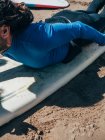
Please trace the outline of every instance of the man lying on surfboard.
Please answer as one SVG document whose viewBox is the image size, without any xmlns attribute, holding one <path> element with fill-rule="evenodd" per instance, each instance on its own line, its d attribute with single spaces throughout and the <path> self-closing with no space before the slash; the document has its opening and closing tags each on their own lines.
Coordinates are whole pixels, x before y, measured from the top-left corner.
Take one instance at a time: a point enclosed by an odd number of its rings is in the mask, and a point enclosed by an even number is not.
<svg viewBox="0 0 105 140">
<path fill-rule="evenodd" d="M 25 65 L 35 68 L 41 68 L 49 65 L 67 61 L 68 57 L 68 55 L 72 55 L 70 53 L 73 49 L 72 48 L 78 45 L 78 40 L 75 39 L 86 39 L 86 40 L 95 42 L 101 45 L 105 45 L 105 34 L 98 31 L 103 31 L 103 27 L 105 23 L 105 15 L 104 9 L 99 15 L 98 13 L 99 9 L 100 9 L 104 6 L 105 2 L 105 0 L 93 0 L 93 1 L 88 8 L 87 11 L 74 11 L 76 12 L 68 11 L 63 11 L 57 14 L 51 18 L 46 20 L 45 22 L 32 23 L 33 17 L 33 16 L 30 10 L 23 4 L 18 4 L 18 5 L 14 3 L 9 0 L 0 0 L 0 51 L 3 55 L 8 57 L 14 60 L 22 63 Z M 54 23 L 56 22 L 63 22 L 61 23 Z M 100 23 L 100 26 L 97 25 Z M 77 50 L 75 49 L 74 49 L 75 52 Z M 78 51 L 78 47 L 76 47 L 77 49 Z"/>
</svg>

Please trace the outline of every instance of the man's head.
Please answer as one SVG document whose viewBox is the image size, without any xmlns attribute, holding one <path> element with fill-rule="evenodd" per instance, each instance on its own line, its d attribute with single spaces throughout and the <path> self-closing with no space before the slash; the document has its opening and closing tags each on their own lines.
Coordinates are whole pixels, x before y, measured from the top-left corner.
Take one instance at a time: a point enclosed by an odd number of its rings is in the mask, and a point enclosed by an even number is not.
<svg viewBox="0 0 105 140">
<path fill-rule="evenodd" d="M 25 27 L 30 24 L 33 20 L 33 15 L 31 11 L 29 11 L 31 10 L 27 8 L 24 3 L 18 3 L 20 4 L 14 3 L 10 0 L 0 0 L 0 25 L 1 25 L 5 24 L 10 26 L 11 30 L 15 32 L 17 30 L 19 30 Z"/>
<path fill-rule="evenodd" d="M 24 30 L 33 20 L 33 15 L 31 11 L 24 5 L 24 3 L 17 4 L 12 2 L 11 0 L 0 0 L 0 51 L 4 49 L 5 49 L 5 45 L 9 46 L 10 44 L 8 40 L 9 40 L 12 33 L 16 34 L 18 32 L 19 34 L 19 32 Z"/>
</svg>

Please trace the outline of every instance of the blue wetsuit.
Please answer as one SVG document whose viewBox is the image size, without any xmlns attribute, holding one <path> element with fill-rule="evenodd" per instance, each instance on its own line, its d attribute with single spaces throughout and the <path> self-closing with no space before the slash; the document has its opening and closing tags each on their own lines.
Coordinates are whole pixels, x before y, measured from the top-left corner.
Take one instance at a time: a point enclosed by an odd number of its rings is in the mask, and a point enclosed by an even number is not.
<svg viewBox="0 0 105 140">
<path fill-rule="evenodd" d="M 70 46 L 69 43 L 71 40 L 79 38 L 92 40 L 93 41 L 99 44 L 105 44 L 105 35 L 97 31 L 91 27 L 78 21 L 77 22 L 71 23 L 58 23 L 52 24 L 43 22 L 35 23 L 30 24 L 25 30 L 18 35 L 13 35 L 12 38 L 12 44 L 10 48 L 6 51 L 3 54 L 3 55 L 20 62 L 28 66 L 35 68 L 40 68 L 44 67 L 48 65 L 54 64 L 62 61 L 66 56 L 68 52 Z"/>
</svg>

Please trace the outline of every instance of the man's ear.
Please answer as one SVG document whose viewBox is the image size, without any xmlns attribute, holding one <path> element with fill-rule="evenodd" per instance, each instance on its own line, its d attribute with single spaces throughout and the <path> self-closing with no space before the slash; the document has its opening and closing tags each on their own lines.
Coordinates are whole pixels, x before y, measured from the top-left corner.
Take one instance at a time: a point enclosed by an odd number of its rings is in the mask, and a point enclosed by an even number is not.
<svg viewBox="0 0 105 140">
<path fill-rule="evenodd" d="M 9 37 L 10 33 L 10 28 L 11 27 L 4 25 L 0 28 L 0 35 L 3 39 L 7 39 Z"/>
</svg>

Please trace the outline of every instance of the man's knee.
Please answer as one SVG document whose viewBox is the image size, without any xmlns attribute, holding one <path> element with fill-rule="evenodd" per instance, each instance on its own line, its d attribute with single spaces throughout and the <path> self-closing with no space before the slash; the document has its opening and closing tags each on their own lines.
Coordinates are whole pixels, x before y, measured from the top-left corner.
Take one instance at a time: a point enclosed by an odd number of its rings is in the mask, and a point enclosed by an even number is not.
<svg viewBox="0 0 105 140">
<path fill-rule="evenodd" d="M 88 11 L 92 13 L 98 13 L 100 9 L 101 10 L 105 4 L 105 0 L 93 0 L 88 7 L 87 10 Z"/>
</svg>

